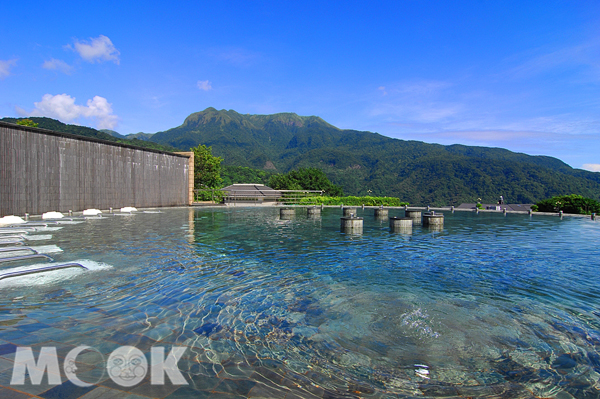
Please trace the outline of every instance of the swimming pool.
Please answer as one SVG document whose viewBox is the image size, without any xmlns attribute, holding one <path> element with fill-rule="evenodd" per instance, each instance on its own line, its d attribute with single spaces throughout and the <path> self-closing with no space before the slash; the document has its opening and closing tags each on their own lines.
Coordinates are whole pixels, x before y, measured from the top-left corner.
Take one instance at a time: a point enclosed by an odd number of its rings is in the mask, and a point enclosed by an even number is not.
<svg viewBox="0 0 600 399">
<path fill-rule="evenodd" d="M 179 208 L 124 216 L 110 216 L 28 234 L 44 237 L 34 243 L 61 249 L 50 256 L 61 262 L 79 261 L 91 270 L 64 270 L 0 281 L 0 386 L 49 398 L 68 391 L 75 397 L 98 392 L 156 397 L 488 397 L 598 397 L 600 393 L 600 224 L 586 219 L 486 213 L 446 212 L 442 231 L 416 225 L 411 231 L 391 234 L 387 219 L 373 218 L 371 209 L 365 210 L 363 234 L 340 233 L 340 208 L 326 208 L 319 218 L 308 218 L 300 207 L 292 220 L 280 220 L 278 208 Z M 10 385 L 15 347 L 56 346 L 59 358 L 78 345 L 87 345 L 105 357 L 119 346 L 132 345 L 147 354 L 153 346 L 184 346 L 187 350 L 177 364 L 189 385 L 152 385 L 147 379 L 132 387 L 117 386 L 106 374 L 105 359 L 93 354 L 80 358 L 80 378 L 94 384 L 86 389 L 68 384 Z M 403 216 L 404 210 L 390 210 L 390 216 Z"/>
</svg>

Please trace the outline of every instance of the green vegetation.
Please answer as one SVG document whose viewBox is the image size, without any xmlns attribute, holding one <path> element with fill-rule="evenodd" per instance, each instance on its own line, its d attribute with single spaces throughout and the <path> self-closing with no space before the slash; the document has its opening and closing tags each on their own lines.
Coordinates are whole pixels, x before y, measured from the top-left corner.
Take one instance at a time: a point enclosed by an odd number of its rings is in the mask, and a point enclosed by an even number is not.
<svg viewBox="0 0 600 399">
<path fill-rule="evenodd" d="M 198 145 L 197 147 L 189 149 L 194 152 L 194 188 L 199 190 L 212 189 L 216 189 L 220 188 L 222 184 L 222 180 L 220 175 L 221 171 L 221 163 L 224 159 L 212 155 L 212 148 L 204 145 Z M 215 194 L 214 190 L 207 190 L 198 193 L 197 200 L 205 201 L 214 200 L 219 200 L 222 196 L 221 192 L 218 192 L 219 198 L 215 199 Z"/>
<path fill-rule="evenodd" d="M 366 206 L 378 206 L 382 205 L 387 206 L 402 206 L 409 205 L 409 203 L 400 201 L 400 199 L 392 197 L 377 197 L 365 196 L 361 197 L 355 196 L 312 196 L 310 197 L 302 198 L 299 203 L 301 205 L 335 205 L 362 206 L 363 204 Z"/>
<path fill-rule="evenodd" d="M 122 135 L 115 131 L 108 129 L 100 129 L 99 131 L 103 133 L 105 133 L 117 138 L 126 138 L 126 137 Z M 132 137 L 127 137 L 130 138 Z"/>
<path fill-rule="evenodd" d="M 21 119 L 16 122 L 17 125 L 19 125 L 31 127 L 38 127 L 39 125 L 40 124 L 36 123 L 30 119 Z"/>
<path fill-rule="evenodd" d="M 167 145 L 167 146 L 142 140 L 136 139 L 117 139 L 116 142 L 118 143 L 130 145 L 142 148 L 151 149 L 160 151 L 173 152 L 178 152 L 179 150 Z"/>
<path fill-rule="evenodd" d="M 277 174 L 270 177 L 269 180 L 268 186 L 274 189 L 281 190 L 322 190 L 326 195 L 335 196 L 342 196 L 343 194 L 341 187 L 332 184 L 322 170 L 315 168 L 302 168 L 290 171 L 286 174 Z"/>
<path fill-rule="evenodd" d="M 476 208 L 479 209 L 483 209 L 483 205 L 481 203 L 481 198 L 478 198 L 476 205 Z"/>
<path fill-rule="evenodd" d="M 124 137 L 131 140 L 134 139 L 138 139 L 144 141 L 148 141 L 152 134 L 151 134 L 140 132 L 138 133 L 132 134 L 128 134 L 125 136 Z"/>
<path fill-rule="evenodd" d="M 592 213 L 600 213 L 600 202 L 593 199 L 583 197 L 580 195 L 573 194 L 569 195 L 556 196 L 539 202 L 532 208 L 534 211 L 547 212 L 557 212 L 562 210 L 564 213 L 575 214 L 583 214 L 588 215 Z"/>
<path fill-rule="evenodd" d="M 223 186 L 228 186 L 233 184 L 242 183 L 262 184 L 267 185 L 270 177 L 273 174 L 266 171 L 255 169 L 247 167 L 226 165 L 222 165 L 221 176 L 223 180 Z"/>
</svg>

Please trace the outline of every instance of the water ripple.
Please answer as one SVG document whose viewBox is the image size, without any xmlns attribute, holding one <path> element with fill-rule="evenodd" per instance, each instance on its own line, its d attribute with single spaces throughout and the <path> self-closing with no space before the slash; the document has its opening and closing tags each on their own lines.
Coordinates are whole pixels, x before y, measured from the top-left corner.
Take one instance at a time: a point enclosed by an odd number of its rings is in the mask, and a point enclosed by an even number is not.
<svg viewBox="0 0 600 399">
<path fill-rule="evenodd" d="M 407 234 L 391 234 L 386 223 L 364 213 L 363 235 L 350 235 L 339 232 L 340 209 L 325 209 L 320 219 L 307 219 L 299 209 L 294 220 L 280 221 L 277 209 L 242 208 L 219 210 L 172 209 L 160 213 L 91 221 L 57 230 L 46 244 L 64 249 L 55 256 L 59 262 L 83 259 L 112 266 L 91 274 L 81 273 L 33 287 L 2 286 L 0 338 L 9 336 L 12 323 L 23 323 L 24 317 L 52 324 L 54 330 L 72 326 L 69 342 L 85 336 L 101 342 L 123 342 L 127 338 L 140 345 L 148 342 L 188 346 L 192 365 L 209 364 L 215 374 L 228 362 L 243 362 L 267 379 L 289 378 L 300 389 L 359 394 L 397 394 L 416 396 L 554 396 L 565 390 L 576 397 L 597 394 L 600 371 L 600 280 L 598 270 L 600 226 L 588 220 L 515 215 L 447 213 L 444 229 L 438 232 L 417 225 Z M 403 216 L 402 210 L 392 210 L 389 216 Z"/>
</svg>

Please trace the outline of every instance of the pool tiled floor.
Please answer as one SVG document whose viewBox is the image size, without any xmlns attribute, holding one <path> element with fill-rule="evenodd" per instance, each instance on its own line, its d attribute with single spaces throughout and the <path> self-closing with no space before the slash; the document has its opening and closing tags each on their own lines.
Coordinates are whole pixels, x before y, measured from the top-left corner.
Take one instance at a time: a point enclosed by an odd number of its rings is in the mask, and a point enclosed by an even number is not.
<svg viewBox="0 0 600 399">
<path fill-rule="evenodd" d="M 152 221 L 117 225 L 117 220 L 103 231 L 91 223 L 82 244 L 78 242 L 80 232 L 65 233 L 56 243 L 74 252 L 70 257 L 92 263 L 103 273 L 84 273 L 73 279 L 32 287 L 26 282 L 3 297 L 0 319 L 0 398 L 116 398 L 120 399 L 169 398 L 396 398 L 401 395 L 428 397 L 531 397 L 523 385 L 537 380 L 514 383 L 510 377 L 523 368 L 516 362 L 498 375 L 494 351 L 483 353 L 476 364 L 469 352 L 462 353 L 463 330 L 456 330 L 479 306 L 477 289 L 461 280 L 477 281 L 479 274 L 471 272 L 471 259 L 458 256 L 463 241 L 469 251 L 481 246 L 469 240 L 473 226 L 445 235 L 418 230 L 412 238 L 410 254 L 404 250 L 408 242 L 376 225 L 359 240 L 337 233 L 336 228 L 315 232 L 313 224 L 280 225 L 247 215 L 239 221 L 227 213 L 222 219 L 200 219 L 192 210 L 181 226 Z M 108 356 L 121 346 L 132 346 L 141 351 L 151 366 L 151 348 L 187 347 L 177 364 L 188 385 L 152 384 L 149 375 L 133 387 L 124 387 L 110 379 L 106 368 Z M 23 386 L 10 385 L 17 347 L 32 347 L 36 360 L 42 347 L 56 347 L 63 383 L 49 386 L 46 376 L 39 385 L 32 385 L 28 375 Z M 523 330 L 505 328 L 493 330 L 502 337 L 490 348 L 505 349 L 518 332 L 542 325 L 529 323 L 526 311 L 520 319 L 484 294 L 485 311 L 470 319 L 482 325 L 488 320 L 502 326 L 503 319 L 522 324 Z M 69 351 L 85 344 L 93 349 L 77 356 L 77 376 L 94 385 L 80 388 L 67 379 L 62 367 Z M 555 334 L 588 353 L 576 323 L 561 336 L 549 321 L 544 326 L 544 334 Z M 437 363 L 461 365 L 455 370 L 445 370 L 420 358 L 425 347 L 441 351 L 446 357 Z M 570 378 L 570 389 L 581 397 L 599 397 L 588 380 Z M 444 342 L 424 333 L 448 320 L 447 330 L 462 332 Z M 440 266 L 455 258 L 464 262 L 452 279 L 441 278 Z M 422 362 L 432 369 L 432 380 L 420 379 L 413 368 Z M 542 266 L 516 251 L 508 253 L 518 264 Z M 431 295 L 458 287 L 469 299 Z M 331 260 L 331 265 L 323 265 L 323 258 L 304 251 L 316 247 Z M 495 228 L 490 235 L 483 231 L 488 243 L 502 243 Z M 436 325 L 421 309 L 428 308 L 443 320 Z M 520 226 L 523 240 L 532 233 L 528 221 Z M 568 370 L 585 371 L 587 356 Z M 540 321 L 547 314 L 526 301 Z M 475 342 L 488 344 L 486 328 L 482 337 L 474 333 Z M 362 244 L 369 245 L 369 256 L 357 256 Z M 504 229 L 514 236 L 513 225 L 502 218 Z M 506 283 L 491 273 L 487 281 Z M 214 237 L 204 237 L 204 229 L 213 229 Z M 243 227 L 238 231 L 230 227 L 232 221 Z M 505 256 L 508 245 L 497 248 Z M 424 288 L 413 293 L 413 283 Z M 193 220 L 197 220 L 196 233 L 192 234 Z M 346 261 L 351 255 L 357 259 L 353 264 Z M 565 399 L 569 396 L 566 389 L 559 393 Z M 391 245 L 400 249 L 398 253 L 389 250 Z M 377 256 L 384 262 L 370 263 Z"/>
</svg>

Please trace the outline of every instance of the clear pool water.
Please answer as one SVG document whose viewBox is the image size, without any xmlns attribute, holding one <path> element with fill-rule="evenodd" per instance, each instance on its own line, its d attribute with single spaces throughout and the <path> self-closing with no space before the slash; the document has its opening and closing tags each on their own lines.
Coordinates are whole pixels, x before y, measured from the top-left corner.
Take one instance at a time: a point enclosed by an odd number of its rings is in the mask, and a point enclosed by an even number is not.
<svg viewBox="0 0 600 399">
<path fill-rule="evenodd" d="M 154 345 L 189 347 L 178 365 L 190 385 L 154 388 L 146 382 L 127 390 L 132 394 L 156 397 L 440 397 L 525 397 L 592 398 L 600 395 L 600 224 L 589 219 L 459 212 L 447 213 L 442 231 L 416 226 L 410 231 L 391 234 L 387 219 L 374 219 L 372 210 L 365 210 L 362 235 L 340 233 L 340 208 L 326 208 L 320 218 L 310 220 L 300 208 L 293 220 L 280 220 L 277 208 L 180 209 L 96 219 L 29 234 L 46 238 L 28 243 L 62 249 L 51 254 L 56 261 L 81 261 L 90 271 L 73 269 L 0 281 L 0 386 L 49 397 L 55 386 L 10 388 L 14 346 L 59 346 L 59 357 L 77 345 L 90 345 L 106 355 L 120 345 L 132 345 L 146 352 Z M 95 385 L 90 389 L 123 390 L 111 383 L 98 359 L 83 363 L 80 368 Z M 390 210 L 390 216 L 403 216 L 403 210 Z"/>
</svg>

